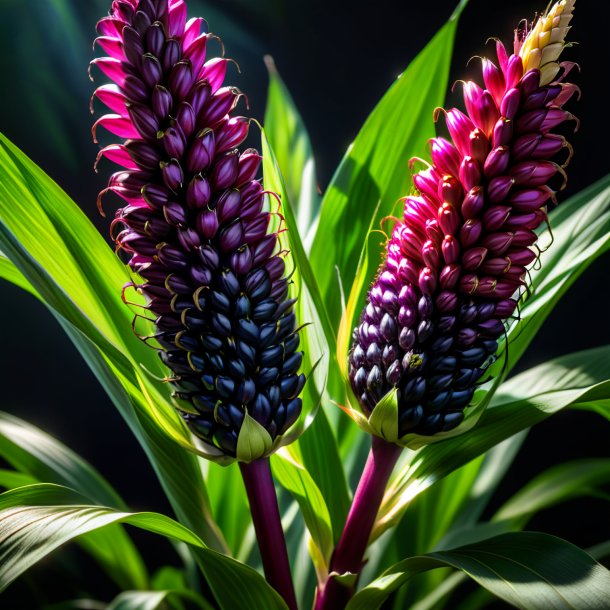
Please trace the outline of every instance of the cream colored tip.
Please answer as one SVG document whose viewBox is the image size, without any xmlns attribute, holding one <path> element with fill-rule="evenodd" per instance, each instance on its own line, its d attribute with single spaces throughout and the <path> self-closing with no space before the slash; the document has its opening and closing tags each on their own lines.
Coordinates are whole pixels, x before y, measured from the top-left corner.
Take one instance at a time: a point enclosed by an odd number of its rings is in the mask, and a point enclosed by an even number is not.
<svg viewBox="0 0 610 610">
<path fill-rule="evenodd" d="M 558 59 L 565 45 L 565 39 L 570 28 L 569 24 L 572 18 L 575 0 L 559 0 L 551 8 L 538 18 L 532 29 L 527 36 L 519 52 L 525 71 L 537 68 L 541 71 L 541 85 L 545 85 L 553 81 L 560 69 Z"/>
</svg>

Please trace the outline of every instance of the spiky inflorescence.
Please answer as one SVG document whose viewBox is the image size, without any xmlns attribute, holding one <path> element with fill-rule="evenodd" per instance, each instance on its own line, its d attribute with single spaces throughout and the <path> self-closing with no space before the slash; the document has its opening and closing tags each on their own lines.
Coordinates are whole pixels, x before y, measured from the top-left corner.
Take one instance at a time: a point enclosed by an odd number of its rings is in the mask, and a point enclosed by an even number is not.
<svg viewBox="0 0 610 610">
<path fill-rule="evenodd" d="M 302 408 L 299 394 L 306 378 L 299 371 L 302 359 L 291 300 L 277 233 L 270 229 L 270 215 L 264 208 L 264 192 L 256 178 L 261 158 L 252 148 L 241 153 L 236 149 L 248 135 L 249 120 L 231 114 L 240 94 L 235 88 L 222 86 L 228 59 L 218 58 L 205 61 L 208 39 L 203 19 L 187 20 L 184 0 L 126 0 L 113 2 L 110 16 L 99 21 L 97 43 L 109 56 L 92 61 L 115 83 L 99 87 L 94 95 L 113 111 L 95 122 L 93 134 L 100 125 L 126 141 L 122 144 L 106 146 L 99 154 L 126 168 L 111 176 L 107 190 L 124 198 L 128 204 L 117 212 L 115 222 L 124 227 L 115 239 L 119 247 L 130 255 L 129 266 L 145 280 L 136 287 L 147 297 L 149 311 L 154 315 L 161 358 L 173 372 L 174 395 L 188 425 L 195 435 L 229 456 L 235 456 L 238 437 L 246 412 L 267 430 L 273 441 L 296 421 Z"/>
<path fill-rule="evenodd" d="M 350 382 L 367 415 L 392 387 L 398 387 L 399 437 L 411 432 L 429 436 L 458 426 L 489 361 L 494 357 L 506 322 L 516 309 L 515 293 L 525 285 L 526 266 L 534 261 L 535 229 L 547 219 L 546 205 L 555 196 L 548 183 L 557 174 L 566 174 L 552 159 L 564 148 L 572 149 L 562 136 L 551 133 L 554 128 L 574 116 L 562 109 L 577 87 L 561 82 L 573 64 L 557 64 L 572 14 L 573 0 L 559 2 L 530 29 L 526 25 L 516 32 L 514 54 L 509 56 L 500 41 L 496 44 L 498 65 L 487 59 L 481 60 L 485 89 L 473 82 L 464 83 L 465 114 L 454 108 L 444 114 L 452 142 L 438 137 L 431 141 L 432 165 L 413 176 L 418 195 L 406 197 L 403 220 L 395 225 L 387 247 L 387 255 L 368 294 L 367 305 L 355 330 L 349 358 Z M 563 77 L 554 80 L 562 67 Z"/>
</svg>

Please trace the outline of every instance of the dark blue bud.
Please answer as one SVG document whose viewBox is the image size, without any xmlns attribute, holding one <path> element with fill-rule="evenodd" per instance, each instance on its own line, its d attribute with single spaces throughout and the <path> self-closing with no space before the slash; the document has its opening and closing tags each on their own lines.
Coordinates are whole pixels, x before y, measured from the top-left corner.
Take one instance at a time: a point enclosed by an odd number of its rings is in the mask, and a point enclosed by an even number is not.
<svg viewBox="0 0 610 610">
<path fill-rule="evenodd" d="M 427 406 L 430 410 L 434 411 L 438 411 L 443 408 L 447 405 L 451 396 L 451 391 L 445 391 L 437 394 L 432 399 L 428 401 Z"/>
<path fill-rule="evenodd" d="M 217 337 L 213 335 L 207 333 L 203 333 L 200 337 L 201 343 L 204 348 L 209 351 L 215 351 L 220 350 L 223 344 L 221 340 Z"/>
<path fill-rule="evenodd" d="M 250 301 L 246 295 L 241 295 L 237 300 L 235 304 L 234 311 L 235 317 L 240 318 L 249 317 L 251 312 L 251 308 Z"/>
<path fill-rule="evenodd" d="M 212 291 L 209 296 L 211 305 L 216 309 L 225 314 L 229 313 L 230 309 L 230 302 L 228 298 L 225 294 L 218 291 Z"/>
<path fill-rule="evenodd" d="M 237 391 L 237 400 L 242 404 L 247 404 L 253 399 L 256 394 L 256 386 L 253 380 L 249 378 L 245 378 L 241 383 Z"/>
<path fill-rule="evenodd" d="M 303 356 L 303 352 L 295 352 L 286 358 L 283 364 L 282 371 L 283 375 L 289 375 L 295 373 L 300 367 L 302 362 Z"/>
<path fill-rule="evenodd" d="M 250 343 L 256 343 L 258 339 L 259 333 L 259 329 L 255 323 L 248 319 L 238 319 L 236 326 L 236 335 L 240 338 Z"/>
<path fill-rule="evenodd" d="M 237 354 L 244 363 L 246 367 L 251 368 L 255 368 L 256 364 L 256 350 L 246 342 L 239 340 L 236 345 Z"/>
<path fill-rule="evenodd" d="M 279 373 L 279 369 L 276 367 L 263 367 L 259 370 L 257 379 L 260 386 L 266 386 L 271 384 L 275 382 L 278 377 Z"/>
<path fill-rule="evenodd" d="M 235 382 L 231 378 L 223 376 L 217 376 L 215 386 L 216 390 L 221 397 L 226 399 L 230 399 L 235 391 Z"/>
<path fill-rule="evenodd" d="M 228 317 L 221 313 L 217 312 L 212 315 L 211 319 L 211 323 L 213 328 L 219 336 L 230 336 L 232 333 L 232 328 L 231 323 Z"/>
<path fill-rule="evenodd" d="M 246 371 L 245 366 L 241 360 L 231 358 L 233 359 L 229 359 L 227 365 L 229 374 L 234 378 L 239 379 L 246 375 Z"/>
<path fill-rule="evenodd" d="M 260 355 L 260 359 L 259 359 L 261 366 L 278 366 L 281 364 L 284 354 L 284 350 L 283 345 L 275 345 L 264 350 Z"/>
<path fill-rule="evenodd" d="M 449 431 L 455 428 L 463 421 L 464 417 L 464 413 L 460 411 L 461 412 L 453 412 L 445 414 L 444 418 L 444 422 L 441 431 Z"/>
<path fill-rule="evenodd" d="M 255 306 L 253 311 L 252 318 L 256 321 L 260 321 L 272 319 L 273 315 L 277 309 L 277 302 L 270 298 L 262 300 Z"/>
<path fill-rule="evenodd" d="M 268 398 L 262 393 L 258 393 L 249 409 L 250 414 L 257 422 L 266 427 L 268 423 L 271 413 L 271 405 Z"/>
<path fill-rule="evenodd" d="M 423 416 L 423 408 L 420 404 L 400 411 L 399 416 L 399 429 L 401 434 L 405 434 L 419 424 Z"/>
</svg>

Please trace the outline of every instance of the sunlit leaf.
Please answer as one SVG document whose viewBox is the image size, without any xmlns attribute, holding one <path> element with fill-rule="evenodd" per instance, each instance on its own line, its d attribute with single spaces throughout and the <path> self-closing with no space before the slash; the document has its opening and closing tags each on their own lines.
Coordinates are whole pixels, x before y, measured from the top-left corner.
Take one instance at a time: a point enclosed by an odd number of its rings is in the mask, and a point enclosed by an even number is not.
<svg viewBox="0 0 610 610">
<path fill-rule="evenodd" d="M 0 171 L 3 177 L 0 187 L 0 247 L 13 266 L 0 269 L 18 270 L 66 331 L 106 390 L 146 452 L 180 520 L 199 533 L 215 548 L 227 548 L 212 519 L 197 458 L 182 449 L 178 443 L 189 444 L 188 436 L 180 418 L 168 402 L 167 388 L 147 375 L 141 367 L 160 375 L 164 374 L 156 355 L 131 332 L 132 313 L 121 301 L 122 286 L 130 280 L 127 270 L 83 213 L 50 178 L 4 137 L 0 135 Z M 175 443 L 168 437 L 173 429 Z"/>
<path fill-rule="evenodd" d="M 577 547 L 556 537 L 538 533 L 525 532 L 501 535 L 475 544 L 407 559 L 393 566 L 373 582 L 356 594 L 347 607 L 348 610 L 373 610 L 379 608 L 389 595 L 416 574 L 441 567 L 448 566 L 461 570 L 483 587 L 510 604 L 525 610 L 545 610 L 570 608 L 576 610 L 598 610 L 604 607 L 610 592 L 610 572 Z"/>
<path fill-rule="evenodd" d="M 83 534 L 95 531 L 113 523 L 125 523 L 187 544 L 192 548 L 196 558 L 216 599 L 223 610 L 238 608 L 257 610 L 261 608 L 286 609 L 285 605 L 279 596 L 256 571 L 245 565 L 207 548 L 201 539 L 189 529 L 168 517 L 155 513 L 130 513 L 109 508 L 89 505 L 86 498 L 71 489 L 57 485 L 39 484 L 12 490 L 0 495 L 0 591 L 5 588 L 26 570 L 59 547 Z"/>
<path fill-rule="evenodd" d="M 285 185 L 289 201 L 294 211 L 295 220 L 306 250 L 308 249 L 307 238 L 310 229 L 317 216 L 321 200 L 317 187 L 315 165 L 311 143 L 303 121 L 289 92 L 278 73 L 272 58 L 268 56 L 266 62 L 269 74 L 269 83 L 264 122 L 265 131 L 276 157 Z"/>
</svg>

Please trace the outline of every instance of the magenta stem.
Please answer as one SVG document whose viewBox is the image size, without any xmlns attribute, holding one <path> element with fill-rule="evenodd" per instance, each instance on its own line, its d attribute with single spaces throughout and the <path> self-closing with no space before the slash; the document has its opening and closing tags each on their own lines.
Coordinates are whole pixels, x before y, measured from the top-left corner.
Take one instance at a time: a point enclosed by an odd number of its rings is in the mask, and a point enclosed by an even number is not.
<svg viewBox="0 0 610 610">
<path fill-rule="evenodd" d="M 369 455 L 357 488 L 343 532 L 332 557 L 329 572 L 341 574 L 348 572 L 359 574 L 363 566 L 363 559 L 374 524 L 391 474 L 402 450 L 399 446 L 389 443 L 378 437 L 373 436 Z M 316 597 L 315 610 L 342 610 L 353 594 L 354 586 L 348 586 L 329 576 L 325 583 L 320 584 Z"/>
<path fill-rule="evenodd" d="M 241 472 L 249 500 L 251 513 L 266 578 L 269 583 L 283 598 L 290 610 L 298 610 L 291 574 L 284 534 L 282 527 L 278 504 L 270 467 L 269 458 L 262 458 L 249 463 L 240 463 Z"/>
</svg>

